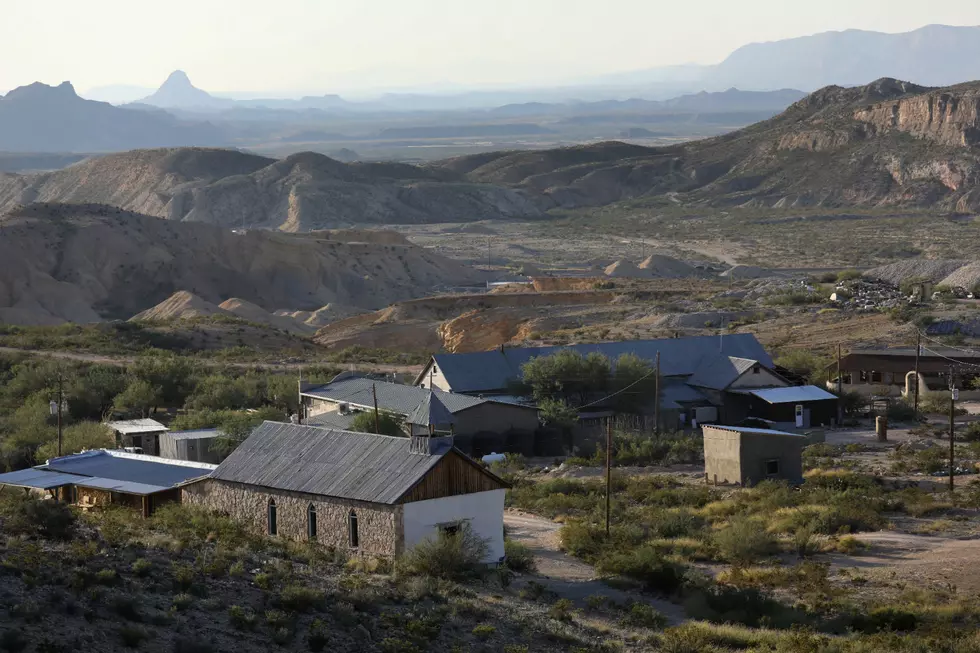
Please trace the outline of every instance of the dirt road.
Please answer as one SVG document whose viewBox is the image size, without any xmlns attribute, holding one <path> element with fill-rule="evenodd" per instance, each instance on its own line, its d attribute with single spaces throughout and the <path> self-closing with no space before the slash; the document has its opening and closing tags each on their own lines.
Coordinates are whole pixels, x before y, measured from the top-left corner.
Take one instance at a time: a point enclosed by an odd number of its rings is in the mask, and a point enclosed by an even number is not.
<svg viewBox="0 0 980 653">
<path fill-rule="evenodd" d="M 560 549 L 559 532 L 561 525 L 550 520 L 523 512 L 509 509 L 505 512 L 504 521 L 509 537 L 528 546 L 534 554 L 538 569 L 537 575 L 534 579 L 563 598 L 571 600 L 580 607 L 584 607 L 588 596 L 603 595 L 621 603 L 636 601 L 648 603 L 667 618 L 673 626 L 685 620 L 684 610 L 679 606 L 663 599 L 653 598 L 638 591 L 626 591 L 613 588 L 599 580 L 594 568 L 563 553 Z"/>
<path fill-rule="evenodd" d="M 870 572 L 881 572 L 891 578 L 904 581 L 914 586 L 925 587 L 932 585 L 953 586 L 961 593 L 969 595 L 980 592 L 980 567 L 977 563 L 980 558 L 980 539 L 952 539 L 940 537 L 890 532 L 856 534 L 857 538 L 871 546 L 870 551 L 857 556 L 839 559 L 834 557 L 834 566 L 855 567 Z"/>
</svg>

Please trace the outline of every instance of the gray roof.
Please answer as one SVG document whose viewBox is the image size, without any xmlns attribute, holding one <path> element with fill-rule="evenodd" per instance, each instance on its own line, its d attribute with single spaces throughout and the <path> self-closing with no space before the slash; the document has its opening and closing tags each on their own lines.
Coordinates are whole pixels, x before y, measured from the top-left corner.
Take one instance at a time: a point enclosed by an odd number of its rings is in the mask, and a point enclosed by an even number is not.
<svg viewBox="0 0 980 653">
<path fill-rule="evenodd" d="M 384 504 L 394 504 L 423 478 L 452 448 L 449 439 L 440 439 L 432 455 L 415 454 L 410 451 L 411 439 L 343 431 L 304 425 L 286 424 L 266 421 L 211 474 L 214 479 L 290 491 Z"/>
<path fill-rule="evenodd" d="M 705 402 L 709 399 L 702 393 L 695 388 L 683 383 L 669 383 L 660 388 L 661 396 L 661 402 L 668 402 L 681 403 L 688 402 Z"/>
<path fill-rule="evenodd" d="M 456 420 L 446 407 L 442 403 L 438 397 L 436 397 L 434 392 L 429 391 L 425 398 L 416 408 L 411 414 L 407 420 L 409 424 L 424 426 L 432 426 L 436 427 L 450 425 L 454 424 Z"/>
<path fill-rule="evenodd" d="M 717 390 L 723 390 L 760 362 L 756 360 L 731 356 L 720 356 L 712 359 L 706 359 L 697 369 L 687 382 L 693 386 Z"/>
<path fill-rule="evenodd" d="M 73 484 L 79 487 L 93 488 L 115 492 L 144 496 L 173 489 L 172 486 L 162 486 L 135 482 L 93 477 L 75 477 L 78 479 Z"/>
<path fill-rule="evenodd" d="M 359 413 L 351 412 L 344 414 L 334 411 L 311 417 L 304 418 L 305 425 L 323 427 L 341 430 L 349 430 L 350 425 L 355 417 Z"/>
<path fill-rule="evenodd" d="M 563 350 L 576 351 L 585 355 L 595 352 L 603 354 L 613 360 L 624 354 L 633 354 L 652 363 L 658 351 L 661 355 L 661 376 L 690 376 L 705 362 L 721 355 L 733 356 L 755 360 L 771 368 L 774 362 L 753 334 L 734 334 L 722 336 L 701 336 L 695 337 L 532 348 L 507 348 L 483 352 L 459 354 L 436 354 L 433 359 L 453 390 L 460 393 L 497 392 L 506 390 L 510 381 L 520 378 L 522 365 L 533 358 L 553 354 Z M 415 383 L 424 379 L 421 374 Z"/>
<path fill-rule="evenodd" d="M 774 388 L 740 390 L 736 392 L 753 396 L 772 404 L 800 403 L 814 401 L 838 400 L 838 397 L 816 386 L 811 385 L 807 386 L 801 386 Z"/>
<path fill-rule="evenodd" d="M 116 451 L 96 450 L 49 460 L 43 468 L 61 472 L 96 478 L 131 482 L 168 488 L 175 486 L 186 481 L 208 475 L 216 466 L 203 463 L 178 461 Z"/>
<path fill-rule="evenodd" d="M 326 399 L 339 403 L 343 402 L 368 408 L 374 408 L 372 388 L 376 389 L 379 409 L 408 416 L 428 397 L 429 390 L 414 386 L 376 381 L 365 378 L 348 378 L 303 391 L 304 395 Z M 435 394 L 444 406 L 453 414 L 484 403 L 485 399 L 435 390 Z"/>
<path fill-rule="evenodd" d="M 808 436 L 801 434 L 796 434 L 777 430 L 747 427 L 728 426 L 712 424 L 713 425 L 704 425 L 704 428 L 712 428 L 741 433 L 768 435 L 785 436 L 805 438 Z"/>
<path fill-rule="evenodd" d="M 105 423 L 109 428 L 125 435 L 134 434 L 164 432 L 168 430 L 167 427 L 153 419 L 144 418 L 142 419 L 124 420 L 112 421 Z"/>
<path fill-rule="evenodd" d="M 53 472 L 35 468 L 29 468 L 0 475 L 0 485 L 8 485 L 41 489 L 49 489 L 73 484 L 82 478 L 76 475 Z"/>
<path fill-rule="evenodd" d="M 177 440 L 205 439 L 218 437 L 222 435 L 220 429 L 214 428 L 209 429 L 201 429 L 182 431 L 171 431 L 160 436 L 162 437 Z"/>
</svg>

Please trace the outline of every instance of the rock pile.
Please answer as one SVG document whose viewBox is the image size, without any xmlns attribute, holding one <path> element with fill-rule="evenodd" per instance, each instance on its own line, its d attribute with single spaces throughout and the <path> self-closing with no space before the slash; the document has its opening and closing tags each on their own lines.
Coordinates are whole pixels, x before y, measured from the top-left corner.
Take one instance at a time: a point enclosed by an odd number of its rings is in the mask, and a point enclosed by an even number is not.
<svg viewBox="0 0 980 653">
<path fill-rule="evenodd" d="M 892 284 L 868 279 L 857 279 L 841 282 L 837 287 L 830 298 L 838 308 L 862 311 L 874 311 L 894 308 L 909 303 L 908 297 Z"/>
</svg>

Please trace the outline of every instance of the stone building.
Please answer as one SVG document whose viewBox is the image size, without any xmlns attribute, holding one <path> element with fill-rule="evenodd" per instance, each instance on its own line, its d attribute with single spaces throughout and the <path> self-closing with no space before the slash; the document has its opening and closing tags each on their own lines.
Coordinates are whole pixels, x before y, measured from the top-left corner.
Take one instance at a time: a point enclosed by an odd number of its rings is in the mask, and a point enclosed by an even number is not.
<svg viewBox="0 0 980 653">
<path fill-rule="evenodd" d="M 265 422 L 208 477 L 183 488 L 183 501 L 219 511 L 250 525 L 255 531 L 296 540 L 309 540 L 357 554 L 391 557 L 410 549 L 422 540 L 459 529 L 465 523 L 489 544 L 488 564 L 503 560 L 503 512 L 506 483 L 453 447 L 452 438 L 417 436 L 403 438 L 349 432 L 311 426 Z"/>
<path fill-rule="evenodd" d="M 802 483 L 802 450 L 808 443 L 806 436 L 774 430 L 732 426 L 706 425 L 703 429 L 705 465 L 705 476 L 708 484 L 734 484 L 749 486 L 765 480 L 785 480 L 795 484 Z"/>
</svg>

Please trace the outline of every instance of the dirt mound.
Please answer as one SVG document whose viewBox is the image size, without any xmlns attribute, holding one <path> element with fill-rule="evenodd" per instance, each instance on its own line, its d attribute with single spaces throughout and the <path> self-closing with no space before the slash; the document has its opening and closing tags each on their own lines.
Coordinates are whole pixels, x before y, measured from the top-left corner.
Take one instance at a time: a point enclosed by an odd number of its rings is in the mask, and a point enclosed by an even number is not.
<svg viewBox="0 0 980 653">
<path fill-rule="evenodd" d="M 755 279 L 764 278 L 770 276 L 771 272 L 760 267 L 747 265 L 737 265 L 723 272 L 719 276 L 727 278 L 740 279 Z"/>
<path fill-rule="evenodd" d="M 652 275 L 648 270 L 639 268 L 630 261 L 618 260 L 604 269 L 604 274 L 609 277 L 620 278 L 648 278 Z"/>
<path fill-rule="evenodd" d="M 178 291 L 185 291 L 214 306 L 232 296 L 268 311 L 286 307 L 292 310 L 317 311 L 331 303 L 373 310 L 406 299 L 428 295 L 439 287 L 483 281 L 483 274 L 418 246 L 329 241 L 313 236 L 257 231 L 241 235 L 210 225 L 167 221 L 99 205 L 71 206 L 34 204 L 0 218 L 4 230 L 0 243 L 0 316 L 7 323 L 28 324 L 84 323 L 108 319 L 126 319 L 156 306 Z"/>
<path fill-rule="evenodd" d="M 866 272 L 865 276 L 874 279 L 887 282 L 897 286 L 906 280 L 915 279 L 925 280 L 937 283 L 945 279 L 961 268 L 967 265 L 968 261 L 956 260 L 942 260 L 908 259 L 875 268 Z"/>
<path fill-rule="evenodd" d="M 232 298 L 220 304 L 220 308 L 247 321 L 270 326 L 282 330 L 302 335 L 312 334 L 316 329 L 312 326 L 289 317 L 285 317 L 271 313 L 252 303 L 239 298 Z"/>
<path fill-rule="evenodd" d="M 971 290 L 980 283 L 980 263 L 970 263 L 961 267 L 940 281 L 938 285 L 945 285 L 954 288 L 959 287 Z"/>
<path fill-rule="evenodd" d="M 178 291 L 162 302 L 151 308 L 141 312 L 131 318 L 132 321 L 166 321 L 178 319 L 188 319 L 198 317 L 205 317 L 218 314 L 229 314 L 220 307 L 204 300 L 188 291 Z"/>
<path fill-rule="evenodd" d="M 284 310 L 276 311 L 275 315 L 287 317 L 311 327 L 318 328 L 334 322 L 365 313 L 365 309 L 333 303 L 316 310 L 317 311 L 288 311 Z"/>
<path fill-rule="evenodd" d="M 661 278 L 683 278 L 697 275 L 698 271 L 695 267 L 677 259 L 668 256 L 660 255 L 652 255 L 639 264 L 639 269 L 647 271 L 650 276 Z"/>
<path fill-rule="evenodd" d="M 41 174 L 0 176 L 0 211 L 33 202 L 98 203 L 167 219 L 212 223 L 228 227 L 269 228 L 295 232 L 369 223 L 389 224 L 460 221 L 460 216 L 475 220 L 541 216 L 542 211 L 525 191 L 463 181 L 447 171 L 406 165 L 375 166 L 343 163 L 315 153 L 300 153 L 278 161 L 230 150 L 182 148 L 166 150 L 141 150 L 93 158 L 62 170 Z"/>
</svg>

